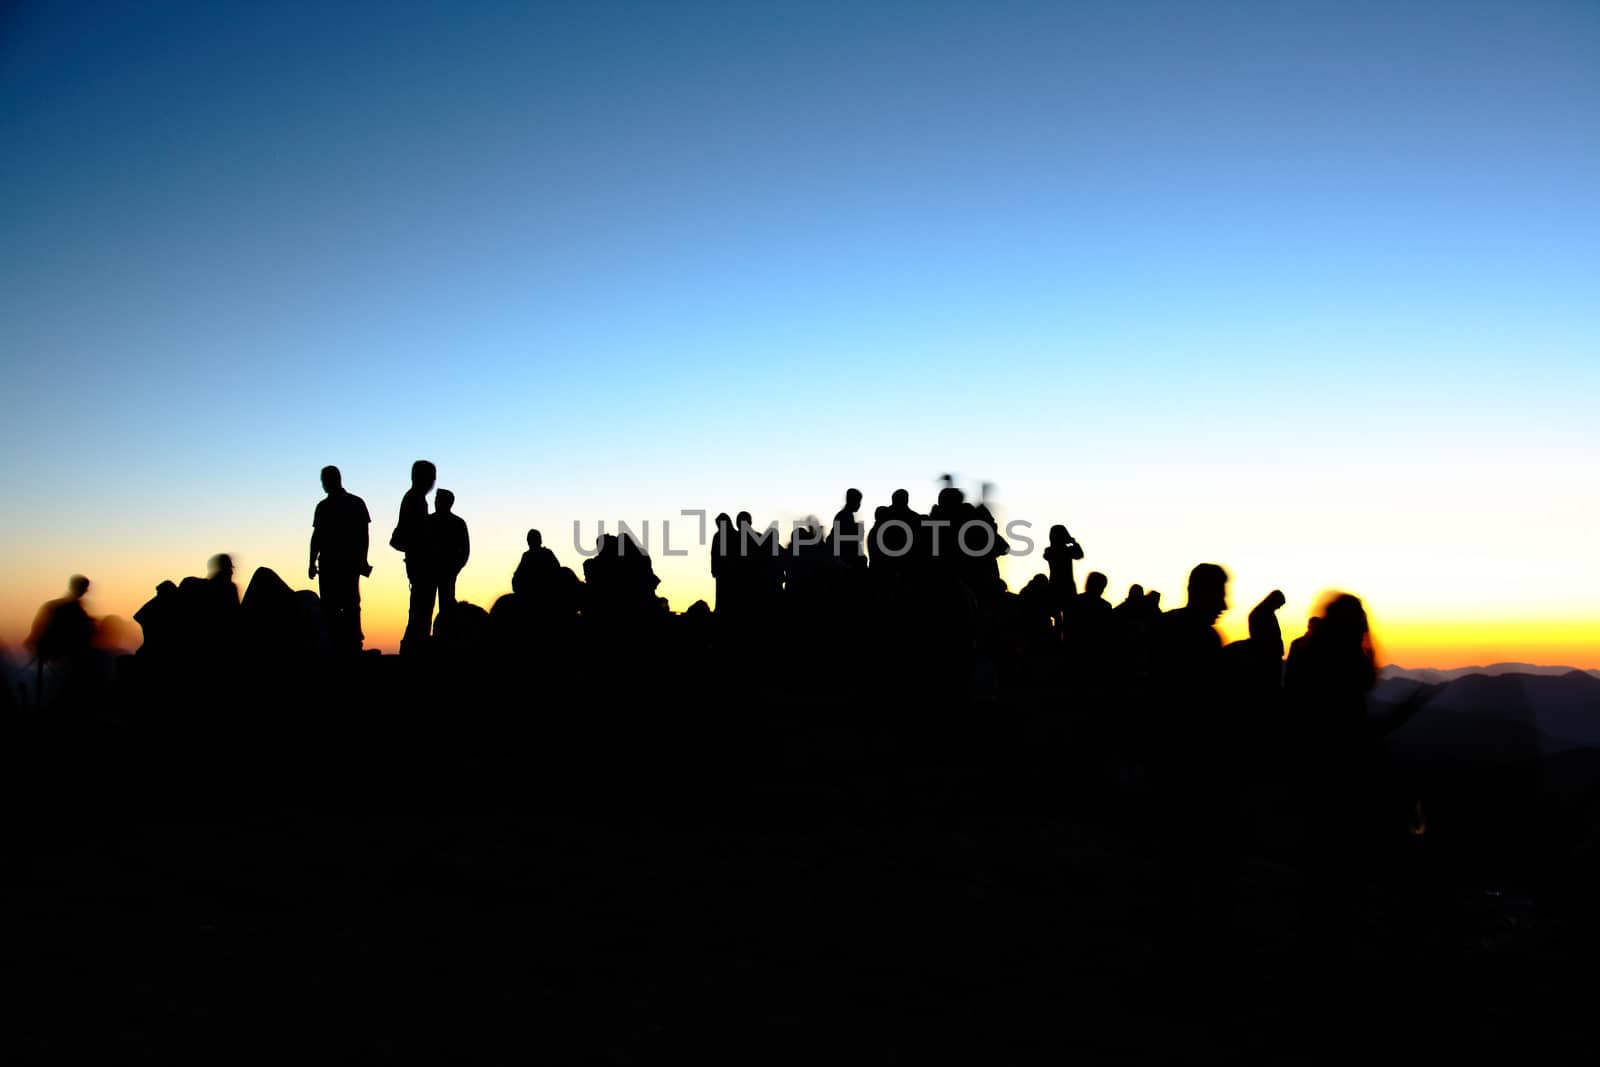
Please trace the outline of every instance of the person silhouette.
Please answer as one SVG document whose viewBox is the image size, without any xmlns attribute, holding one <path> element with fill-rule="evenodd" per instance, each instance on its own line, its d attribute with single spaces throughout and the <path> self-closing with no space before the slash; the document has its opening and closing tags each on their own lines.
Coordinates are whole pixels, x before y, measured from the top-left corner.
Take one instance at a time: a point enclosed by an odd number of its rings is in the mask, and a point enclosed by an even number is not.
<svg viewBox="0 0 1600 1067">
<path fill-rule="evenodd" d="M 1009 544 L 1001 534 L 997 522 L 986 502 L 974 505 L 969 505 L 962 524 L 957 530 L 957 540 L 964 571 L 969 588 L 985 603 L 991 603 L 1006 591 L 1005 583 L 1000 576 L 998 558 L 1009 553 Z"/>
<path fill-rule="evenodd" d="M 776 610 L 782 594 L 784 569 L 780 539 L 775 525 L 764 532 L 754 526 L 751 513 L 741 510 L 734 518 L 737 537 L 737 553 L 734 557 L 734 592 L 741 610 L 756 619 L 766 619 Z"/>
<path fill-rule="evenodd" d="M 1058 523 L 1050 528 L 1049 542 L 1043 554 L 1048 565 L 1055 608 L 1058 613 L 1066 610 L 1068 604 L 1077 593 L 1073 564 L 1084 558 L 1083 550 L 1064 525 Z"/>
<path fill-rule="evenodd" d="M 455 589 L 457 577 L 470 557 L 470 539 L 467 525 L 464 520 L 453 512 L 454 493 L 446 489 L 439 489 L 435 497 L 435 512 L 428 517 L 428 555 L 434 570 L 441 615 L 455 607 L 456 603 Z"/>
<path fill-rule="evenodd" d="M 1180 752 L 1185 746 L 1213 739 L 1204 726 L 1215 713 L 1220 715 L 1223 641 L 1214 624 L 1227 609 L 1228 572 L 1215 563 L 1201 563 L 1192 570 L 1188 580 L 1186 605 L 1160 614 L 1152 633 L 1151 665 L 1160 693 L 1158 699 L 1163 713 L 1171 716 L 1172 741 Z"/>
<path fill-rule="evenodd" d="M 95 622 L 88 614 L 83 602 L 90 585 L 88 577 L 78 574 L 70 577 L 66 596 L 46 602 L 37 613 L 24 645 L 33 653 L 36 663 L 35 705 L 42 706 L 46 663 L 59 663 L 70 675 L 78 670 L 90 653 L 96 632 Z"/>
<path fill-rule="evenodd" d="M 537 601 L 547 594 L 560 569 L 560 564 L 553 552 L 543 545 L 542 534 L 538 529 L 530 529 L 526 536 L 527 549 L 522 556 L 512 578 L 512 590 L 519 598 L 524 597 Z"/>
<path fill-rule="evenodd" d="M 1368 619 L 1362 601 L 1354 595 L 1339 592 L 1328 601 L 1320 618 L 1309 620 L 1307 635 L 1293 642 L 1285 669 L 1285 691 L 1309 737 L 1324 756 L 1332 754 L 1335 761 L 1353 760 L 1374 735 L 1367 715 L 1367 695 L 1376 684 L 1378 672 Z"/>
<path fill-rule="evenodd" d="M 1148 716 L 1157 733 L 1148 739 L 1145 757 L 1155 801 L 1161 809 L 1162 855 L 1169 868 L 1165 878 L 1164 902 L 1156 917 L 1158 942 L 1170 945 L 1171 960 L 1183 967 L 1215 957 L 1224 927 L 1207 919 L 1223 913 L 1240 824 L 1234 778 L 1235 711 L 1226 681 L 1224 645 L 1215 623 L 1227 609 L 1228 572 L 1218 564 L 1201 563 L 1188 576 L 1186 605 L 1161 614 L 1152 631 Z"/>
<path fill-rule="evenodd" d="M 1164 618 L 1168 620 L 1173 633 L 1186 645 L 1189 652 L 1202 657 L 1222 647 L 1222 639 L 1215 627 L 1216 622 L 1227 609 L 1227 595 L 1228 573 L 1222 566 L 1212 563 L 1202 563 L 1193 568 L 1188 579 L 1186 604 L 1182 607 L 1166 612 Z"/>
<path fill-rule="evenodd" d="M 1078 606 L 1083 609 L 1083 618 L 1092 625 L 1103 627 L 1109 620 L 1114 609 L 1104 595 L 1109 583 L 1107 576 L 1103 573 L 1096 571 L 1086 577 L 1085 586 Z"/>
<path fill-rule="evenodd" d="M 200 606 L 201 624 L 205 627 L 204 640 L 213 656 L 225 655 L 231 650 L 239 620 L 240 608 L 239 592 L 234 580 L 234 564 L 229 554 L 222 553 L 212 556 L 208 563 L 207 577 L 203 585 L 203 598 Z"/>
<path fill-rule="evenodd" d="M 891 505 L 875 513 L 875 522 L 870 535 L 869 548 L 871 568 L 876 569 L 891 588 L 902 584 L 916 568 L 916 559 L 923 518 L 911 508 L 909 492 L 903 488 L 894 490 L 891 496 Z"/>
<path fill-rule="evenodd" d="M 68 659 L 81 655 L 89 649 L 94 635 L 94 624 L 82 603 L 91 584 L 88 578 L 80 574 L 70 577 L 66 596 L 46 602 L 37 612 L 25 645 L 41 661 Z"/>
<path fill-rule="evenodd" d="M 373 569 L 368 562 L 370 514 L 363 500 L 343 488 L 341 471 L 330 464 L 321 470 L 321 484 L 327 495 L 317 504 L 314 514 L 308 577 L 317 579 L 331 648 L 337 652 L 360 651 L 364 638 L 361 625 L 359 580 Z"/>
<path fill-rule="evenodd" d="M 1256 645 L 1256 652 L 1266 660 L 1276 665 L 1284 657 L 1284 645 L 1280 624 L 1275 613 L 1286 605 L 1286 596 L 1279 590 L 1272 590 L 1248 615 L 1248 626 L 1251 641 Z"/>
<path fill-rule="evenodd" d="M 211 585 L 213 597 L 219 601 L 228 600 L 237 608 L 239 601 L 239 595 L 236 583 L 234 581 L 235 567 L 230 554 L 220 553 L 211 557 L 208 563 L 207 582 Z"/>
<path fill-rule="evenodd" d="M 715 519 L 710 555 L 710 568 L 715 591 L 716 612 L 725 618 L 732 615 L 736 609 L 737 596 L 734 592 L 741 563 L 733 558 L 737 548 L 738 533 L 735 529 L 733 519 L 726 513 L 719 513 Z"/>
<path fill-rule="evenodd" d="M 850 488 L 846 494 L 845 506 L 836 513 L 828 538 L 829 547 L 835 560 L 850 568 L 860 568 L 868 565 L 864 550 L 862 525 L 857 515 L 862 505 L 862 494 L 858 489 Z"/>
<path fill-rule="evenodd" d="M 420 654 L 424 649 L 430 636 L 437 581 L 433 566 L 428 557 L 428 509 L 427 494 L 434 488 L 437 478 L 436 466 L 428 460 L 417 460 L 411 467 L 411 487 L 402 497 L 397 524 L 390 538 L 391 547 L 405 554 L 405 565 L 410 587 L 407 625 L 401 643 L 401 654 Z"/>
<path fill-rule="evenodd" d="M 1378 682 L 1378 660 L 1364 603 L 1350 593 L 1336 593 L 1308 624 L 1307 634 L 1292 643 L 1284 674 L 1284 700 L 1299 735 L 1301 751 L 1294 770 L 1306 821 L 1307 866 L 1310 872 L 1308 910 L 1322 920 L 1310 927 L 1311 950 L 1319 955 L 1345 952 L 1344 938 L 1349 930 L 1345 901 L 1393 835 L 1398 836 L 1415 806 L 1415 797 L 1397 788 L 1382 739 L 1427 704 L 1426 698 L 1403 701 L 1382 715 L 1369 714 L 1368 695 Z"/>
</svg>

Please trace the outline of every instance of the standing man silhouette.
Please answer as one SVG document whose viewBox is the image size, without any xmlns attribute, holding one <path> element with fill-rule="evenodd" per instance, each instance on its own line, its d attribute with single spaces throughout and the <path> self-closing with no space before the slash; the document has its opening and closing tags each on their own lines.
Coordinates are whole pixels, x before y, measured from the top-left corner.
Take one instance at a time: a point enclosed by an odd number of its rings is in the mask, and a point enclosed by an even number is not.
<svg viewBox="0 0 1600 1067">
<path fill-rule="evenodd" d="M 428 517 L 429 551 L 437 583 L 440 615 L 444 614 L 456 605 L 455 589 L 457 576 L 470 557 L 470 542 L 468 528 L 464 520 L 453 513 L 454 493 L 441 487 L 435 495 L 435 512 Z"/>
<path fill-rule="evenodd" d="M 411 487 L 402 497 L 397 524 L 390 539 L 390 547 L 405 553 L 405 566 L 411 587 L 408 620 L 401 644 L 401 654 L 417 655 L 423 652 L 430 634 L 437 580 L 428 551 L 428 495 L 438 479 L 435 464 L 426 460 L 417 460 L 411 468 Z"/>
<path fill-rule="evenodd" d="M 830 548 L 837 561 L 850 568 L 863 568 L 867 565 L 862 524 L 856 516 L 862 505 L 862 493 L 857 488 L 849 488 L 846 494 L 845 506 L 835 514 L 828 540 Z"/>
<path fill-rule="evenodd" d="M 35 707 L 43 708 L 47 663 L 57 663 L 65 672 L 64 684 L 68 692 L 74 687 L 92 648 L 97 625 L 87 612 L 82 602 L 90 586 L 90 579 L 80 574 L 70 577 L 67 596 L 44 603 L 37 614 L 25 644 L 34 653 L 36 660 Z"/>
<path fill-rule="evenodd" d="M 308 577 L 320 579 L 319 588 L 331 646 L 336 652 L 359 652 L 365 637 L 361 628 L 359 579 L 372 573 L 368 560 L 370 515 L 364 501 L 343 488 L 341 471 L 331 464 L 321 470 L 321 484 L 327 496 L 315 506 Z M 227 560 L 227 580 L 231 586 L 232 563 L 224 555 L 218 560 Z"/>
</svg>

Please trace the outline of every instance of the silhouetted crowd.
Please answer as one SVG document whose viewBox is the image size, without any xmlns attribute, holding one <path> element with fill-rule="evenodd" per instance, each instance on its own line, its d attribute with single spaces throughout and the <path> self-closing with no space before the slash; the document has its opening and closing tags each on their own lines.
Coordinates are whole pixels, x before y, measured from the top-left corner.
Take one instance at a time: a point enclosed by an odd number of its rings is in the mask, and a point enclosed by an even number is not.
<svg viewBox="0 0 1600 1067">
<path fill-rule="evenodd" d="M 851 488 L 829 525 L 807 517 L 783 541 L 777 524 L 758 528 L 749 512 L 716 516 L 708 553 L 716 605 L 697 602 L 680 616 L 669 612 L 647 552 L 629 532 L 603 533 L 577 576 L 531 530 L 507 592 L 488 609 L 456 600 L 456 578 L 470 557 L 469 531 L 430 461 L 416 461 L 388 544 L 403 555 L 412 593 L 400 660 L 417 668 L 461 669 L 488 686 L 513 687 L 536 677 L 544 694 L 572 693 L 620 676 L 726 679 L 763 698 L 829 693 L 882 711 L 1031 700 L 1094 718 L 1105 750 L 1176 795 L 1196 797 L 1181 807 L 1202 821 L 1221 817 L 1205 806 L 1223 792 L 1198 779 L 1241 779 L 1290 750 L 1333 793 L 1369 775 L 1388 724 L 1369 719 L 1366 699 L 1378 676 L 1365 612 L 1357 597 L 1338 595 L 1286 650 L 1277 615 L 1285 599 L 1276 591 L 1249 612 L 1249 638 L 1226 645 L 1214 625 L 1227 606 L 1228 572 L 1211 562 L 1193 568 L 1183 604 L 1163 611 L 1160 593 L 1136 584 L 1114 605 L 1101 572 L 1076 576 L 1086 551 L 1064 525 L 1052 526 L 1043 555 L 1049 569 L 1012 594 L 997 565 L 1010 548 L 987 504 L 971 501 L 948 477 L 927 513 L 917 511 L 903 488 L 864 523 L 862 493 Z M 294 591 L 267 567 L 256 570 L 241 600 L 228 555 L 213 557 L 206 576 L 165 582 L 135 616 L 145 638 L 133 664 L 146 692 L 222 679 L 271 663 L 274 672 L 362 659 L 360 578 L 371 574 L 368 508 L 331 465 L 320 472 L 325 496 L 315 507 L 308 570 L 321 592 Z M 88 580 L 79 576 L 65 597 L 44 606 L 28 641 L 38 676 L 32 704 L 44 704 L 50 675 L 61 703 L 93 691 L 95 625 L 83 606 Z"/>
<path fill-rule="evenodd" d="M 1376 671 L 1364 610 L 1355 596 L 1339 595 L 1286 651 L 1276 614 L 1285 599 L 1276 591 L 1249 613 L 1249 638 L 1225 646 L 1214 625 L 1227 606 L 1227 571 L 1202 563 L 1191 573 L 1185 604 L 1163 611 L 1160 592 L 1133 583 L 1119 604 L 1110 603 L 1104 573 L 1075 574 L 1086 552 L 1064 525 L 1052 526 L 1043 556 L 1048 568 L 1012 594 L 1000 576 L 998 561 L 1010 548 L 987 504 L 971 502 L 948 478 L 928 513 L 917 512 L 902 488 L 864 524 L 862 494 L 851 488 L 828 527 L 812 516 L 796 524 L 785 542 L 776 523 L 758 528 L 749 512 L 715 517 L 708 562 L 715 585 L 715 608 L 699 601 L 680 617 L 669 612 L 647 552 L 628 531 L 602 535 L 577 576 L 530 530 L 508 592 L 487 610 L 456 600 L 456 578 L 471 556 L 469 531 L 431 461 L 416 462 L 388 544 L 403 555 L 411 593 L 401 656 L 416 659 L 481 640 L 505 649 L 597 639 L 648 642 L 676 629 L 725 665 L 776 671 L 798 661 L 819 677 L 843 670 L 857 681 L 915 694 L 991 701 L 1010 688 L 1047 686 L 1082 695 L 1114 682 L 1161 703 L 1195 708 L 1223 701 L 1241 710 L 1236 719 L 1280 713 L 1286 700 L 1334 746 L 1356 745 Z M 134 617 L 145 635 L 139 658 L 158 663 L 210 663 L 258 649 L 339 658 L 362 649 L 360 579 L 371 574 L 367 504 L 344 488 L 337 466 L 320 472 L 325 496 L 315 507 L 308 571 L 321 593 L 294 592 L 269 568 L 257 570 L 241 602 L 229 555 L 213 556 L 206 577 L 164 582 Z M 96 626 L 82 605 L 89 580 L 75 575 L 67 596 L 43 606 L 27 643 L 39 665 L 66 665 L 92 650 Z"/>
<path fill-rule="evenodd" d="M 145 639 L 136 655 L 108 654 L 86 607 L 89 579 L 75 575 L 65 596 L 43 606 L 30 636 L 32 691 L 5 695 L 45 737 L 61 723 L 112 721 L 100 766 L 115 768 L 129 738 L 143 745 L 140 767 L 161 758 L 178 791 L 201 798 L 299 789 L 279 776 L 326 760 L 327 776 L 385 804 L 429 780 L 436 797 L 534 784 L 586 812 L 609 803 L 633 814 L 701 795 L 716 819 L 737 821 L 742 805 L 779 794 L 800 811 L 824 788 L 849 820 L 870 823 L 872 805 L 894 807 L 914 827 L 925 781 L 947 791 L 935 806 L 957 843 L 963 816 L 986 804 L 1015 804 L 1035 820 L 1069 802 L 1101 806 L 1094 819 L 1145 850 L 1155 890 L 1136 918 L 1172 959 L 1205 971 L 1221 953 L 1241 869 L 1283 838 L 1273 819 L 1292 821 L 1310 948 L 1337 952 L 1350 931 L 1363 878 L 1417 841 L 1418 798 L 1391 768 L 1382 738 L 1421 705 L 1400 705 L 1384 720 L 1368 704 L 1378 674 L 1365 607 L 1355 595 L 1336 595 L 1287 646 L 1277 617 L 1286 599 L 1276 590 L 1248 611 L 1248 637 L 1225 643 L 1215 623 L 1228 607 L 1229 572 L 1214 562 L 1194 566 L 1179 605 L 1136 583 L 1114 603 L 1088 549 L 1062 524 L 1050 528 L 1042 573 L 1010 592 L 998 567 L 1011 548 L 991 510 L 947 480 L 925 513 L 902 488 L 863 520 L 863 494 L 851 488 L 830 523 L 807 517 L 786 533 L 743 512 L 716 515 L 707 540 L 715 602 L 669 611 L 647 550 L 626 530 L 601 535 L 576 572 L 531 529 L 506 592 L 486 608 L 456 599 L 456 578 L 471 555 L 468 527 L 430 462 L 415 463 L 388 545 L 403 556 L 412 594 L 400 656 L 362 653 L 361 579 L 371 573 L 368 508 L 332 467 L 323 468 L 306 569 L 321 591 L 294 590 L 269 568 L 256 569 L 241 598 L 229 555 L 212 557 L 205 576 L 164 582 L 135 616 Z M 478 745 L 442 784 L 436 749 Z M 961 765 L 982 764 L 981 788 L 963 794 Z M 847 739 L 827 760 L 793 757 Z M 79 737 L 68 726 L 58 752 L 76 753 Z M 410 738 L 426 755 L 409 755 L 395 738 Z"/>
</svg>

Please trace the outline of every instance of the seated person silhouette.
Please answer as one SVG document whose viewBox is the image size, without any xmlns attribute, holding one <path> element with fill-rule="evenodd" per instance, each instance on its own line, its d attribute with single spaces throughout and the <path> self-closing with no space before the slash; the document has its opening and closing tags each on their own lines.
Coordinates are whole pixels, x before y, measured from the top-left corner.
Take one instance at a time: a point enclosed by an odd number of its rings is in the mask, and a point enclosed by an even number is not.
<svg viewBox="0 0 1600 1067">
<path fill-rule="evenodd" d="M 541 532 L 537 529 L 530 529 L 526 536 L 527 549 L 521 557 L 512 579 L 513 592 L 520 598 L 525 597 L 532 601 L 536 601 L 547 595 L 561 568 L 559 562 L 553 552 L 543 545 Z"/>
<path fill-rule="evenodd" d="M 417 460 L 411 468 L 411 488 L 403 495 L 397 523 L 390 540 L 391 547 L 404 553 L 407 576 L 411 587 L 407 624 L 401 643 L 401 652 L 415 654 L 423 651 L 430 636 L 437 579 L 427 554 L 428 494 L 434 487 L 437 477 L 436 465 L 426 460 Z"/>
<path fill-rule="evenodd" d="M 457 576 L 467 563 L 470 555 L 470 541 L 467 525 L 464 520 L 453 512 L 454 494 L 447 489 L 439 489 L 435 497 L 435 512 L 428 517 L 428 555 L 433 567 L 438 589 L 440 614 L 453 609 L 457 603 L 455 593 Z"/>
<path fill-rule="evenodd" d="M 321 484 L 327 496 L 317 504 L 314 514 L 308 577 L 318 579 L 323 612 L 331 647 L 337 652 L 359 652 L 363 641 L 360 612 L 359 578 L 372 574 L 368 559 L 370 515 L 363 500 L 344 489 L 340 469 L 330 464 L 321 470 Z"/>
</svg>

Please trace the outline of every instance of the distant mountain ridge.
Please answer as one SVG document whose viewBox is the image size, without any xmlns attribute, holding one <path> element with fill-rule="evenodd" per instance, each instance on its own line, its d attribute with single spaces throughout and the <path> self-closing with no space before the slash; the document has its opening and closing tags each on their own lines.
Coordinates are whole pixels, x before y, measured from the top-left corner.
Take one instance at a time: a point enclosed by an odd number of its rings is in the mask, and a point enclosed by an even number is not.
<svg viewBox="0 0 1600 1067">
<path fill-rule="evenodd" d="M 1600 749 L 1600 676 L 1596 672 L 1562 668 L 1530 668 L 1523 664 L 1502 664 L 1507 670 L 1493 675 L 1480 668 L 1440 681 L 1387 671 L 1371 697 L 1375 708 L 1392 708 L 1421 700 L 1421 711 L 1392 736 L 1391 745 L 1399 750 L 1506 758 L 1520 752 L 1527 756 L 1555 754 L 1577 748 Z M 1440 677 L 1456 672 L 1430 672 Z"/>
<path fill-rule="evenodd" d="M 1441 684 L 1472 675 L 1495 677 L 1508 674 L 1523 674 L 1539 676 L 1562 676 L 1575 673 L 1588 675 L 1600 680 L 1600 670 L 1589 670 L 1565 666 L 1548 666 L 1514 662 L 1502 662 L 1487 665 L 1447 669 L 1425 668 L 1407 668 L 1391 664 L 1383 667 L 1380 672 L 1380 679 L 1404 679 L 1429 684 Z"/>
</svg>

